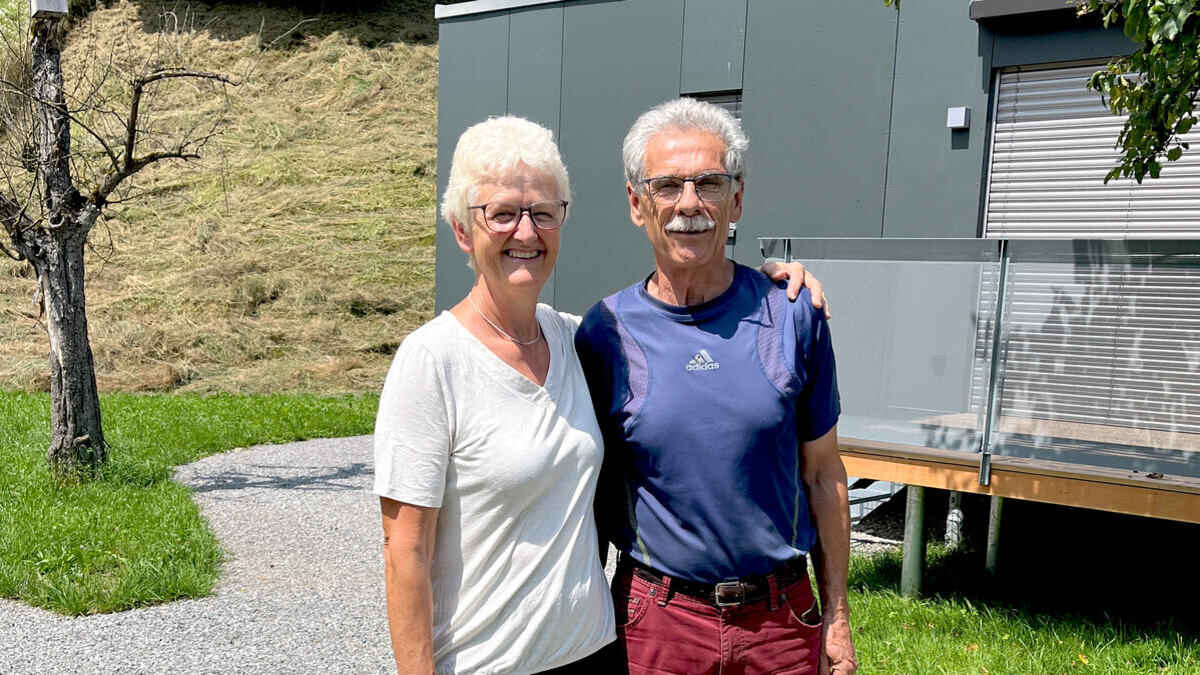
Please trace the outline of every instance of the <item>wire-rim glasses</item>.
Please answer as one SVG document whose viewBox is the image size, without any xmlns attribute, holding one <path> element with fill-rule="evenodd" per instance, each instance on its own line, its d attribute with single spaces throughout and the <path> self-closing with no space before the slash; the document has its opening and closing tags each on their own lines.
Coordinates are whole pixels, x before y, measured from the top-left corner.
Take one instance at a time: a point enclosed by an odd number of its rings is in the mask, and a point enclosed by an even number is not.
<svg viewBox="0 0 1200 675">
<path fill-rule="evenodd" d="M 686 183 L 692 183 L 697 196 L 700 200 L 710 204 L 724 201 L 730 195 L 735 178 L 731 175 L 724 173 L 710 173 L 688 178 L 669 176 L 663 176 L 646 179 L 641 181 L 652 198 L 657 202 L 663 204 L 673 204 L 679 201 L 685 189 Z"/>
<path fill-rule="evenodd" d="M 524 215 L 528 214 L 531 222 L 536 228 L 544 230 L 554 230 L 560 228 L 566 220 L 568 202 L 564 200 L 542 200 L 524 207 L 515 203 L 503 201 L 491 202 L 469 207 L 469 209 L 478 209 L 483 212 L 485 225 L 494 233 L 503 234 L 515 231 Z"/>
</svg>

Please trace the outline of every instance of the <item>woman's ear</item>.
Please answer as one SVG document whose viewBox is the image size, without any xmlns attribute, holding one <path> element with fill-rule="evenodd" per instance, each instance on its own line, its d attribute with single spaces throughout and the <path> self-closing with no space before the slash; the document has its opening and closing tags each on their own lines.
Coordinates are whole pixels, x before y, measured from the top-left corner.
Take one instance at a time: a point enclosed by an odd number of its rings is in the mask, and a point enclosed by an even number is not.
<svg viewBox="0 0 1200 675">
<path fill-rule="evenodd" d="M 451 220 L 450 224 L 454 232 L 456 242 L 462 251 L 472 256 L 474 247 L 470 229 L 470 227 L 461 223 L 456 220 Z"/>
</svg>

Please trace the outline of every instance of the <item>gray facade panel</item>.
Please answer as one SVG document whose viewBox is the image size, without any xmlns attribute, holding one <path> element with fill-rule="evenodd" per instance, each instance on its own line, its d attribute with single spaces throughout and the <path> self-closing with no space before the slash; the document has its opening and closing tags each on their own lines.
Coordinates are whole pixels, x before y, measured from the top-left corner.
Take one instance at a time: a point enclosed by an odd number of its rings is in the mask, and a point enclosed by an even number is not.
<svg viewBox="0 0 1200 675">
<path fill-rule="evenodd" d="M 562 71 L 562 49 L 563 7 L 559 5 L 512 11 L 510 15 L 507 83 L 507 113 L 524 117 L 547 127 L 557 136 L 559 132 L 560 95 L 560 83 Z"/>
<path fill-rule="evenodd" d="M 467 127 L 492 115 L 505 114 L 507 101 L 507 64 L 505 58 L 496 58 L 496 53 L 507 54 L 509 17 L 506 13 L 442 21 L 440 25 L 439 50 L 438 161 L 437 175 L 439 201 L 445 190 L 455 144 L 459 136 Z M 455 304 L 470 290 L 474 276 L 466 265 L 466 256 L 457 246 L 449 225 L 440 219 L 440 208 L 436 236 L 435 307 L 439 311 Z"/>
<path fill-rule="evenodd" d="M 742 88 L 746 11 L 746 0 L 685 0 L 680 91 L 684 93 L 731 91 Z"/>
<path fill-rule="evenodd" d="M 1132 53 L 1137 46 L 1127 38 L 1119 28 L 1106 29 L 1091 27 L 1046 33 L 996 34 L 993 57 L 993 68 L 1002 68 L 1014 66 L 1077 61 L 1092 59 L 1107 59 L 1113 56 Z"/>
<path fill-rule="evenodd" d="M 761 236 L 880 236 L 897 12 L 876 3 L 832 3 L 814 0 L 783 3 L 750 3 L 747 18 L 747 39 L 743 100 L 743 125 L 751 141 L 743 218 L 739 224 L 737 260 L 756 264 L 762 259 L 753 240 Z"/>
<path fill-rule="evenodd" d="M 555 306 L 562 310 L 581 313 L 599 299 L 639 279 L 654 268 L 647 236 L 630 221 L 619 154 L 623 137 L 638 114 L 679 93 L 683 0 L 631 0 L 624 2 L 578 2 L 565 5 L 560 148 L 572 174 L 573 200 L 571 215 L 562 232 L 562 244 L 556 269 Z"/>
<path fill-rule="evenodd" d="M 558 139 L 559 133 L 560 90 L 562 55 L 563 7 L 559 4 L 515 10 L 510 13 L 507 86 L 507 110 L 509 114 L 522 116 L 549 128 Z M 555 273 L 540 293 L 540 301 L 550 304 L 554 303 Z"/>
<path fill-rule="evenodd" d="M 967 17 L 960 0 L 932 0 L 916 3 L 903 3 L 900 10 L 886 200 L 883 235 L 887 237 L 974 237 L 978 235 L 981 193 L 987 138 L 991 65 L 992 35 Z M 947 107 L 967 106 L 971 109 L 970 129 L 952 130 L 946 127 Z"/>
</svg>

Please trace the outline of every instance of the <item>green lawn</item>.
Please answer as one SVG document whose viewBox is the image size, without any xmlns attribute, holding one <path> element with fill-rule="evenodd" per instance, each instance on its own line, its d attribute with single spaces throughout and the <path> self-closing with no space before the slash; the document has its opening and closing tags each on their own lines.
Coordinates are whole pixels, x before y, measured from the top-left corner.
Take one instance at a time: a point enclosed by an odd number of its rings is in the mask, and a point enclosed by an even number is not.
<svg viewBox="0 0 1200 675">
<path fill-rule="evenodd" d="M 49 396 L 42 394 L 0 392 L 0 595 L 70 615 L 115 611 L 209 593 L 217 578 L 220 548 L 184 487 L 170 480 L 171 468 L 211 454 L 256 444 L 370 433 L 378 401 L 377 396 L 253 395 L 147 395 L 113 394 L 102 396 L 102 411 L 111 458 L 102 479 L 77 485 L 58 486 L 49 475 L 44 456 L 49 440 Z"/>
<path fill-rule="evenodd" d="M 370 433 L 377 404 L 376 396 L 254 395 L 106 395 L 102 402 L 112 459 L 102 479 L 80 485 L 56 486 L 46 470 L 44 454 L 48 441 L 49 400 L 45 394 L 0 393 L 0 595 L 70 615 L 115 611 L 209 593 L 216 580 L 220 549 L 185 488 L 169 480 L 171 468 L 217 452 L 255 444 Z M 856 644 L 865 673 L 1200 673 L 1200 641 L 1196 607 L 1168 589 L 1195 582 L 1193 574 L 1157 575 L 1122 563 L 1109 575 L 1106 566 L 1115 556 L 1079 547 L 1098 563 L 1075 573 L 1061 552 L 1034 546 L 1026 563 L 1017 558 L 1015 546 L 1010 548 L 1010 577 L 993 584 L 983 579 L 978 551 L 932 549 L 926 575 L 927 598 L 915 601 L 898 595 L 900 555 L 853 558 L 850 581 Z"/>
<path fill-rule="evenodd" d="M 1016 577 L 989 584 L 983 575 L 981 558 L 976 551 L 947 551 L 933 547 L 928 561 L 924 598 L 916 600 L 899 595 L 900 553 L 852 560 L 850 582 L 856 645 L 864 673 L 913 674 L 922 673 L 1200 673 L 1200 638 L 1196 631 L 1196 607 L 1153 607 L 1143 603 L 1105 603 L 1102 598 L 1083 599 L 1067 597 L 1078 590 L 1077 579 L 1059 579 L 1059 593 L 1046 590 L 1046 583 L 1033 586 Z M 1125 594 L 1138 586 L 1136 576 L 1111 586 L 1096 586 L 1094 595 L 1113 592 Z M 1044 572 L 1050 577 L 1065 573 L 1062 566 L 1049 559 Z M 1195 584 L 1191 575 L 1177 579 L 1178 583 Z"/>
</svg>

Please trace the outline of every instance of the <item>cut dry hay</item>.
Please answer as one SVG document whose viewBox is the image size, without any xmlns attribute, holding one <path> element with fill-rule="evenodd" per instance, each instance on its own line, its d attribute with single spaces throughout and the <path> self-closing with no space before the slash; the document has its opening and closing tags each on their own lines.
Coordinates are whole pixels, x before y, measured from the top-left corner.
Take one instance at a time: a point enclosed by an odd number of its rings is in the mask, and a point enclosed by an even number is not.
<svg viewBox="0 0 1200 675">
<path fill-rule="evenodd" d="M 90 328 L 99 383 L 106 390 L 357 391 L 378 389 L 398 340 L 432 316 L 437 70 L 436 28 L 428 3 L 410 2 L 373 14 L 322 16 L 259 5 L 182 6 L 166 15 L 169 26 L 190 36 L 173 47 L 188 67 L 227 73 L 241 83 L 224 91 L 212 87 L 176 86 L 159 91 L 156 108 L 229 118 L 198 163 L 157 165 L 134 178 L 139 196 L 116 207 L 93 233 L 87 283 Z M 146 61 L 158 36 L 160 14 L 148 5 L 123 2 L 94 12 L 71 29 L 63 55 L 68 80 L 81 70 L 100 67 L 111 51 L 113 62 L 131 67 Z M 46 335 L 31 317 L 34 283 L 26 267 L 0 258 L 0 388 L 45 388 Z"/>
</svg>

